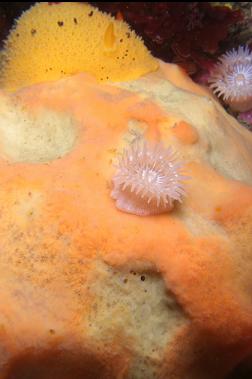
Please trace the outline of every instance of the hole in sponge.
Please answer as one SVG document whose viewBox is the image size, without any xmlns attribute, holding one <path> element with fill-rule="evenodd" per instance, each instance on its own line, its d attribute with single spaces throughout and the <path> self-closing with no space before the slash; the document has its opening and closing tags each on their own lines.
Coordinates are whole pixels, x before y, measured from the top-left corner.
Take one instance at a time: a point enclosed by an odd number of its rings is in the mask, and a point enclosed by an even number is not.
<svg viewBox="0 0 252 379">
<path fill-rule="evenodd" d="M 0 121 L 0 157 L 12 162 L 35 163 L 46 163 L 62 157 L 71 151 L 75 143 L 77 135 L 77 130 L 72 119 L 69 115 L 54 112 L 47 110 L 41 110 L 33 114 L 29 113 L 19 105 L 8 103 L 1 104 Z"/>
<path fill-rule="evenodd" d="M 90 266 L 90 272 L 95 273 L 95 282 L 92 275 L 87 282 L 90 291 L 95 301 L 86 322 L 93 325 L 85 330 L 91 339 L 101 345 L 113 339 L 115 335 L 120 336 L 123 346 L 130 350 L 135 358 L 130 362 L 129 378 L 154 378 L 153 370 L 162 362 L 168 345 L 177 331 L 187 323 L 187 318 L 173 295 L 167 288 L 162 278 L 148 262 L 135 262 L 125 267 L 113 268 L 103 262 L 97 261 Z M 140 374 L 140 370 L 145 370 L 145 375 Z"/>
</svg>

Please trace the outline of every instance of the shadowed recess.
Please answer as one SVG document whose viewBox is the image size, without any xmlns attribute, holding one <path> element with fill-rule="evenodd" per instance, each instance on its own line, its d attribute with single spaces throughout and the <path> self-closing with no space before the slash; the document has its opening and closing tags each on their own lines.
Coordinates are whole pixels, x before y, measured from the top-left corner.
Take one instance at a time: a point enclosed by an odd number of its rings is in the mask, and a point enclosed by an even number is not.
<svg viewBox="0 0 252 379">
<path fill-rule="evenodd" d="M 84 379 L 96 379 L 101 378 L 108 379 L 112 379 L 116 378 L 115 374 L 112 367 L 108 367 L 103 360 L 98 358 L 97 354 L 91 354 L 87 352 L 79 352 L 74 349 L 73 351 L 48 350 L 41 352 L 27 352 L 19 356 L 10 362 L 4 379 Z"/>
</svg>

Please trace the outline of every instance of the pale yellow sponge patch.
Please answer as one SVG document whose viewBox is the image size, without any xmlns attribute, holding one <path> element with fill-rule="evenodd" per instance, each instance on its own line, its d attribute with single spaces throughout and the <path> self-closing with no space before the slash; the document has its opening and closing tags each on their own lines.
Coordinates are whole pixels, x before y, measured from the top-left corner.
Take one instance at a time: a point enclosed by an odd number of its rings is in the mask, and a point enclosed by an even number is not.
<svg viewBox="0 0 252 379">
<path fill-rule="evenodd" d="M 117 81 L 128 81 L 139 77 L 158 68 L 158 63 L 145 46 L 141 38 L 136 35 L 125 22 L 117 20 L 111 16 L 102 12 L 88 4 L 71 2 L 54 5 L 48 5 L 48 3 L 41 2 L 36 4 L 27 11 L 22 14 L 11 31 L 6 41 L 1 67 L 0 83 L 4 88 L 12 90 L 32 84 L 56 79 L 82 72 L 86 72 L 95 76 L 100 82 Z"/>
</svg>

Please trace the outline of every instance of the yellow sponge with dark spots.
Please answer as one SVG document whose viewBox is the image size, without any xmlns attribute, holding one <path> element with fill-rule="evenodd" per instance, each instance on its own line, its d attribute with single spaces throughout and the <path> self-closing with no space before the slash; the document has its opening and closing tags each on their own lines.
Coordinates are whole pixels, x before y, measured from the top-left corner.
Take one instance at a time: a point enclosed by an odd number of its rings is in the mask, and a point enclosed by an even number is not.
<svg viewBox="0 0 252 379">
<path fill-rule="evenodd" d="M 58 79 L 81 72 L 86 72 L 92 74 L 101 82 L 112 81 L 125 81 L 135 79 L 158 68 L 158 63 L 145 46 L 141 38 L 136 35 L 125 22 L 116 20 L 112 17 L 85 3 L 66 2 L 52 5 L 41 1 L 22 14 L 6 40 L 0 74 L 0 83 L 4 88 L 12 90 L 35 83 Z"/>
</svg>

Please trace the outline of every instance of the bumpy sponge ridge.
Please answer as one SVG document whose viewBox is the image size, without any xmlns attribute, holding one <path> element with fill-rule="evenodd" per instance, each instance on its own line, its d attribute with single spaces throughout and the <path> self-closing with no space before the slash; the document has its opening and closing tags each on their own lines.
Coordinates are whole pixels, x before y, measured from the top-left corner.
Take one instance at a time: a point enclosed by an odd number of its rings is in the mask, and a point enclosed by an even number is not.
<svg viewBox="0 0 252 379">
<path fill-rule="evenodd" d="M 35 83 L 51 80 L 55 80 L 81 72 L 86 72 L 92 74 L 101 82 L 112 81 L 125 81 L 137 78 L 149 72 L 157 70 L 158 65 L 157 60 L 148 51 L 143 42 L 125 22 L 119 21 L 88 4 L 69 2 L 50 6 L 48 3 L 41 2 L 36 4 L 22 15 L 17 21 L 6 40 L 1 67 L 0 82 L 4 88 L 12 90 Z"/>
</svg>

